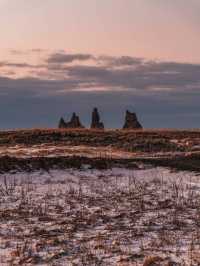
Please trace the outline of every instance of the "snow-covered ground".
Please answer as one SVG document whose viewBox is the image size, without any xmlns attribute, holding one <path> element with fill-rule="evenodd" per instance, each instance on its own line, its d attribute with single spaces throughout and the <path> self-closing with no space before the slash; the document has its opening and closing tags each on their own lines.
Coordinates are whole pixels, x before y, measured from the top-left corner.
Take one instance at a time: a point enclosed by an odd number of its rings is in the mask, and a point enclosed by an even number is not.
<svg viewBox="0 0 200 266">
<path fill-rule="evenodd" d="M 101 157 L 124 158 L 132 158 L 136 155 L 132 152 L 120 151 L 117 149 L 109 147 L 93 147 L 81 145 L 76 146 L 66 145 L 62 145 L 45 143 L 43 144 L 29 146 L 25 145 L 3 146 L 1 146 L 0 151 L 0 156 L 14 156 L 18 158 L 36 157 L 41 156 L 45 157 L 68 156 L 72 156 L 77 155 L 75 156 L 97 157 Z"/>
<path fill-rule="evenodd" d="M 110 158 L 117 159 L 124 158 L 122 159 L 141 158 L 167 157 L 183 155 L 187 153 L 178 151 L 168 152 L 151 152 L 153 153 L 147 152 L 130 152 L 120 149 L 109 146 L 89 146 L 79 145 L 75 146 L 63 144 L 57 144 L 46 143 L 42 144 L 28 146 L 26 145 L 2 146 L 0 148 L 0 157 L 5 156 L 15 157 L 20 158 L 46 157 L 72 156 L 82 156 L 92 158 L 96 157 L 105 158 Z M 191 153 L 195 153 L 195 149 L 194 151 Z"/>
<path fill-rule="evenodd" d="M 110 170 L 91 170 L 86 166 L 81 170 L 69 169 L 65 171 L 57 170 L 46 172 L 21 173 L 0 175 L 0 265 L 4 266 L 11 265 L 91 265 L 189 265 L 200 265 L 200 185 L 199 176 L 188 172 L 173 172 L 164 168 L 157 168 L 138 170 L 131 170 L 114 168 Z M 153 261 L 159 264 L 149 264 Z"/>
</svg>

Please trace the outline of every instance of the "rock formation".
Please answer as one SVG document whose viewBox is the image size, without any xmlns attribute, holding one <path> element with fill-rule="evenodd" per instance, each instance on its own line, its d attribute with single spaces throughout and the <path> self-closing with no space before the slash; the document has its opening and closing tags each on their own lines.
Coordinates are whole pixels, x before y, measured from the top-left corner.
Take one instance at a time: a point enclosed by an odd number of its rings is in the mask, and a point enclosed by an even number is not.
<svg viewBox="0 0 200 266">
<path fill-rule="evenodd" d="M 61 117 L 60 121 L 59 122 L 59 126 L 57 127 L 61 128 L 65 128 L 66 124 L 63 118 Z"/>
<path fill-rule="evenodd" d="M 65 122 L 63 118 L 61 118 L 59 124 L 59 128 L 84 128 L 84 126 L 82 125 L 80 121 L 79 116 L 76 115 L 76 113 L 73 113 L 73 114 L 70 121 L 69 122 Z"/>
<path fill-rule="evenodd" d="M 142 126 L 138 120 L 137 117 L 136 113 L 132 113 L 127 110 L 126 112 L 125 121 L 125 125 L 124 123 L 123 129 L 141 129 L 142 127 Z"/>
<path fill-rule="evenodd" d="M 142 126 L 138 120 L 137 117 L 136 113 L 132 113 L 127 110 L 126 112 L 125 121 L 123 128 L 124 129 L 142 129 Z M 61 128 L 84 128 L 80 121 L 79 116 L 77 116 L 75 112 L 72 115 L 71 120 L 68 122 L 66 122 L 61 116 L 58 127 Z M 99 129 L 103 130 L 104 128 L 104 123 L 102 122 L 101 121 L 99 113 L 97 108 L 94 108 L 92 114 L 91 129 Z"/>
<path fill-rule="evenodd" d="M 103 122 L 100 121 L 100 116 L 97 108 L 94 108 L 92 114 L 91 130 L 92 129 L 104 129 L 104 125 Z"/>
</svg>

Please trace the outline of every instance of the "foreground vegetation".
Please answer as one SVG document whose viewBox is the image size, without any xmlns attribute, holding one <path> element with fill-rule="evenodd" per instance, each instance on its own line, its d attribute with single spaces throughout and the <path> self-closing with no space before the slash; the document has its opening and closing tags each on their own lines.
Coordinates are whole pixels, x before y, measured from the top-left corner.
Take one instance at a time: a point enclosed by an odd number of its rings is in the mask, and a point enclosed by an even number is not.
<svg viewBox="0 0 200 266">
<path fill-rule="evenodd" d="M 115 130 L 105 131 L 83 130 L 38 130 L 24 130 L 4 132 L 0 132 L 0 266 L 27 265 L 64 266 L 105 266 L 109 265 L 122 266 L 195 266 L 200 265 L 200 197 L 199 188 L 200 160 L 200 131 L 154 130 L 143 130 L 129 131 Z"/>
<path fill-rule="evenodd" d="M 141 265 L 145 266 L 160 265 L 200 265 L 200 225 L 199 221 L 200 213 L 200 198 L 198 176 L 182 173 L 173 173 L 160 168 L 156 169 L 138 170 L 117 169 L 109 170 L 82 169 L 78 170 L 39 172 L 1 176 L 0 197 L 0 265 L 63 265 L 76 266 L 111 265 L 126 266 Z"/>
<path fill-rule="evenodd" d="M 33 130 L 4 131 L 0 132 L 0 146 L 8 146 L 20 144 L 28 145 L 32 145 L 48 143 L 72 145 L 102 146 L 109 146 L 118 148 L 133 152 L 137 151 L 140 152 L 148 152 L 152 153 L 159 152 L 166 152 L 185 151 L 200 150 L 200 130 L 150 130 L 105 130 L 107 131 L 80 129 L 81 130 L 68 129 L 64 130 L 58 129 L 36 129 Z"/>
</svg>

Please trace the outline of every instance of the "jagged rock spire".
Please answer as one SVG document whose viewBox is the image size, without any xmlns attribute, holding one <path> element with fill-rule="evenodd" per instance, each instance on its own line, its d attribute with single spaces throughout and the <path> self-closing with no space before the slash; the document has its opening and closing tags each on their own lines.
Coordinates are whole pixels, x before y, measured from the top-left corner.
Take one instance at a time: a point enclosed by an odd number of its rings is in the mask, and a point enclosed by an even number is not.
<svg viewBox="0 0 200 266">
<path fill-rule="evenodd" d="M 92 116 L 91 129 L 104 129 L 104 125 L 103 122 L 100 121 L 100 116 L 97 108 L 96 107 L 93 109 Z"/>
<path fill-rule="evenodd" d="M 62 116 L 61 119 L 60 119 L 58 127 L 61 128 L 65 128 L 66 124 Z"/>
<path fill-rule="evenodd" d="M 63 118 L 61 118 L 59 124 L 59 128 L 84 128 L 84 127 L 81 123 L 79 118 L 80 117 L 75 114 L 77 113 L 73 113 L 70 121 L 69 122 L 65 122 Z"/>
<path fill-rule="evenodd" d="M 142 127 L 142 126 L 138 120 L 137 117 L 136 113 L 131 113 L 131 112 L 127 110 L 126 112 L 125 121 L 123 128 L 124 129 L 141 129 Z M 65 120 L 61 117 L 60 121 L 59 122 L 59 128 L 84 128 L 84 127 L 81 123 L 78 115 L 74 112 L 69 122 L 65 122 Z M 95 107 L 93 110 L 92 114 L 91 129 L 104 129 L 104 125 L 103 122 L 101 122 L 100 116 L 97 108 Z"/>
<path fill-rule="evenodd" d="M 72 117 L 69 123 L 69 127 L 70 126 L 73 128 L 83 128 L 83 126 L 80 121 L 79 116 L 76 115 L 76 113 L 73 113 Z"/>
<path fill-rule="evenodd" d="M 126 112 L 125 121 L 123 128 L 124 129 L 141 129 L 142 127 L 142 126 L 138 120 L 137 117 L 136 113 L 131 113 L 131 112 L 127 110 Z"/>
</svg>

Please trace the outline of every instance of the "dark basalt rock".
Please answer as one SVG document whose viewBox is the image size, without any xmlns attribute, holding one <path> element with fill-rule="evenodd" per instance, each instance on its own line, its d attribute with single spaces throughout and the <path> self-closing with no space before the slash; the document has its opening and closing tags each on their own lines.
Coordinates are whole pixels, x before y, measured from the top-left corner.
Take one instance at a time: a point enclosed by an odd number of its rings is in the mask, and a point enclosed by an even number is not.
<svg viewBox="0 0 200 266">
<path fill-rule="evenodd" d="M 62 117 L 60 118 L 62 119 L 60 119 L 58 127 L 61 128 L 65 128 L 66 127 L 66 123 Z"/>
<path fill-rule="evenodd" d="M 123 129 L 141 129 L 142 127 L 142 126 L 138 120 L 137 117 L 136 113 L 132 113 L 127 110 L 126 112 L 125 121 L 125 125 L 124 123 Z"/>
<path fill-rule="evenodd" d="M 73 113 L 73 114 L 70 121 L 69 122 L 65 122 L 63 118 L 61 118 L 59 124 L 59 128 L 84 128 L 84 126 L 82 125 L 80 121 L 79 116 L 76 115 L 76 113 Z"/>
<path fill-rule="evenodd" d="M 104 129 L 104 125 L 103 122 L 100 121 L 100 116 L 97 108 L 94 108 L 92 114 L 91 130 L 92 129 Z"/>
</svg>

